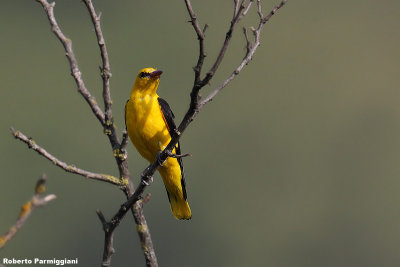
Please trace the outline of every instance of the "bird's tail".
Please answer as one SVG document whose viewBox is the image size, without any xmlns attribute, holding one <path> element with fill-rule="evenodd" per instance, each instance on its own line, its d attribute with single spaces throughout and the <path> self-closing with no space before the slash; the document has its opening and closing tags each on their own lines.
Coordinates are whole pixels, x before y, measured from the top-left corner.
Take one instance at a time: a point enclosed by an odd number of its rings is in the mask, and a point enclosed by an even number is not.
<svg viewBox="0 0 400 267">
<path fill-rule="evenodd" d="M 176 166 L 171 165 L 167 167 L 163 167 L 159 168 L 159 171 L 163 180 L 166 189 L 172 212 L 175 218 L 180 219 L 187 219 L 185 220 L 191 219 L 191 211 L 188 203 L 187 198 L 184 179 L 182 179 L 180 166 L 177 163 Z"/>
<path fill-rule="evenodd" d="M 184 199 L 182 194 L 178 195 L 168 191 L 168 189 L 167 188 L 167 192 L 172 212 L 175 218 L 180 219 L 187 219 L 185 220 L 191 219 L 191 211 L 188 203 L 186 199 Z"/>
</svg>

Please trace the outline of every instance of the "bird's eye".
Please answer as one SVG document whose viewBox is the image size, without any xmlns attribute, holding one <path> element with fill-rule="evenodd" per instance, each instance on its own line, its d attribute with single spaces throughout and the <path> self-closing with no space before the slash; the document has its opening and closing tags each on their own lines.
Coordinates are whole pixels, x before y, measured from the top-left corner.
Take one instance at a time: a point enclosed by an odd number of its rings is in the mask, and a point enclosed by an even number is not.
<svg viewBox="0 0 400 267">
<path fill-rule="evenodd" d="M 142 71 L 139 75 L 140 78 L 143 78 L 149 76 L 149 73 L 143 72 Z"/>
</svg>

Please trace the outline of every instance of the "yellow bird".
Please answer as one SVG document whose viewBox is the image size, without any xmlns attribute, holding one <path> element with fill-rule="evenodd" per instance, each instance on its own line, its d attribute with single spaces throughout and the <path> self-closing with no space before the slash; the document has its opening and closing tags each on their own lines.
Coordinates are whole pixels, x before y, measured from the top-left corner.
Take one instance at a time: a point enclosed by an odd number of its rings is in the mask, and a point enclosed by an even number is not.
<svg viewBox="0 0 400 267">
<path fill-rule="evenodd" d="M 139 73 L 136 79 L 128 101 L 126 102 L 125 111 L 125 120 L 127 131 L 132 142 L 142 157 L 152 162 L 156 159 L 157 153 L 165 148 L 171 140 L 171 135 L 176 128 L 174 121 L 174 116 L 167 102 L 158 96 L 156 92 L 159 84 L 159 78 L 163 71 L 152 68 L 144 68 Z M 165 186 L 173 215 L 178 219 L 191 219 L 191 211 L 187 199 L 185 184 L 184 170 L 181 157 L 177 159 L 169 157 L 158 169 Z M 173 152 L 177 154 L 181 154 L 179 141 Z"/>
</svg>

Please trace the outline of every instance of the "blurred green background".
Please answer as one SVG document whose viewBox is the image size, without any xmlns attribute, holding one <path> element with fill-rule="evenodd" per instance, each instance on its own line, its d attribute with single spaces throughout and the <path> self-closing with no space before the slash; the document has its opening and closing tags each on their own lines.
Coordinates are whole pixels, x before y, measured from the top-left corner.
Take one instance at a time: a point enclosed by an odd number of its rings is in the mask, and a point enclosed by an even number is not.
<svg viewBox="0 0 400 267">
<path fill-rule="evenodd" d="M 233 82 L 211 103 L 205 107 L 181 139 L 183 151 L 193 156 L 184 160 L 189 199 L 193 214 L 192 221 L 176 221 L 171 214 L 165 191 L 159 175 L 147 190 L 153 195 L 145 208 L 160 266 L 400 266 L 400 104 L 400 2 L 393 0 L 319 1 L 288 1 L 263 29 L 262 42 L 253 60 Z M 2 173 L 0 183 L 0 232 L 4 233 L 14 221 L 22 203 L 32 196 L 34 184 L 42 172 L 48 173 L 48 193 L 56 193 L 57 200 L 35 212 L 21 231 L 0 253 L 0 258 L 79 258 L 80 266 L 99 266 L 103 247 L 103 232 L 94 210 L 101 209 L 108 219 L 125 199 L 117 188 L 66 173 L 11 137 L 9 126 L 19 129 L 62 160 L 88 170 L 118 175 L 108 141 L 94 116 L 76 90 L 62 46 L 51 32 L 44 11 L 36 1 L 0 0 L 0 112 L 0 166 Z M 112 91 L 114 116 L 119 130 L 123 129 L 123 108 L 139 68 L 151 66 L 164 70 L 158 94 L 168 100 L 179 122 L 188 106 L 198 47 L 183 1 L 102 1 L 94 1 L 97 11 L 102 11 L 102 24 L 112 66 Z M 55 15 L 64 33 L 71 39 L 87 86 L 101 104 L 101 84 L 98 67 L 101 63 L 92 25 L 83 3 L 78 1 L 57 0 Z M 206 34 L 207 68 L 212 63 L 222 42 L 232 14 L 232 1 L 192 1 L 201 24 L 210 24 Z M 128 216 L 116 232 L 113 266 L 145 265 L 132 219 Z M 203 95 L 223 81 L 240 61 L 245 51 L 243 35 L 239 26 L 220 70 Z M 147 162 L 129 145 L 129 165 L 136 183 Z M 240 25 L 254 26 L 258 18 L 254 11 Z M 264 13 L 268 12 L 279 1 L 264 1 Z"/>
</svg>

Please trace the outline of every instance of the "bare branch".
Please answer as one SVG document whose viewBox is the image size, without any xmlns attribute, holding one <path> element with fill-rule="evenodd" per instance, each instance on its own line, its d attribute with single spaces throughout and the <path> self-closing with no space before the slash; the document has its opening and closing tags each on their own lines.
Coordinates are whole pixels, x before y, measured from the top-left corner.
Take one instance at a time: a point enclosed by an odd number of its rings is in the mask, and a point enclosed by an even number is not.
<svg viewBox="0 0 400 267">
<path fill-rule="evenodd" d="M 44 173 L 40 179 L 39 179 L 35 188 L 35 192 L 32 198 L 22 206 L 16 222 L 12 225 L 7 233 L 0 237 L 0 249 L 2 249 L 6 244 L 9 241 L 15 236 L 19 229 L 21 229 L 33 211 L 38 207 L 45 206 L 57 197 L 53 194 L 42 196 L 45 191 L 45 185 L 47 177 Z"/>
<path fill-rule="evenodd" d="M 247 34 L 247 30 L 244 26 L 243 28 L 243 32 L 245 37 L 246 43 L 246 52 L 245 57 L 250 53 L 251 47 L 252 46 Z"/>
<path fill-rule="evenodd" d="M 149 202 L 151 197 L 151 193 L 147 193 L 143 200 L 143 204 L 145 204 Z"/>
<path fill-rule="evenodd" d="M 110 84 L 109 80 L 112 76 L 110 68 L 110 63 L 106 46 L 104 37 L 101 28 L 100 24 L 100 20 L 101 14 L 97 15 L 94 8 L 93 4 L 91 0 L 84 0 L 85 5 L 86 5 L 90 15 L 92 22 L 95 27 L 96 36 L 98 41 L 98 44 L 100 49 L 102 61 L 103 65 L 101 69 L 101 75 L 103 82 L 103 95 L 105 111 L 105 117 L 106 125 L 112 124 L 113 117 L 112 116 L 112 111 L 111 107 L 112 103 L 110 89 Z"/>
<path fill-rule="evenodd" d="M 129 137 L 125 129 L 123 134 L 121 143 L 119 142 L 112 116 L 112 111 L 111 107 L 112 103 L 110 89 L 109 79 L 111 75 L 110 65 L 106 46 L 100 24 L 100 16 L 97 16 L 91 0 L 83 0 L 89 11 L 92 21 L 94 25 L 97 38 L 101 53 L 103 65 L 101 74 L 103 81 L 103 96 L 105 108 L 105 132 L 109 138 L 120 174 L 121 179 L 127 179 L 130 186 L 126 187 L 124 191 L 127 197 L 131 196 L 134 192 L 126 159 L 127 159 L 127 154 L 126 147 L 128 143 Z M 142 242 L 142 248 L 146 261 L 147 266 L 158 266 L 157 260 L 151 238 L 148 226 L 142 211 L 142 207 L 135 204 L 132 210 L 137 227 L 139 236 Z M 110 266 L 111 262 L 111 258 L 114 253 L 113 244 L 113 231 L 107 231 L 105 233 L 105 239 L 102 266 Z M 144 225 L 146 230 L 144 231 L 139 231 L 139 225 Z"/>
<path fill-rule="evenodd" d="M 96 35 L 100 49 L 103 65 L 101 68 L 103 83 L 103 98 L 105 106 L 105 115 L 99 107 L 94 98 L 90 94 L 85 85 L 82 79 L 75 56 L 72 49 L 71 40 L 65 37 L 58 25 L 54 16 L 54 3 L 49 4 L 47 0 L 35 0 L 41 3 L 49 19 L 52 30 L 63 45 L 70 64 L 72 74 L 77 84 L 78 90 L 89 104 L 93 112 L 104 128 L 104 132 L 109 139 L 118 168 L 120 176 L 120 179 L 110 176 L 103 177 L 108 181 L 111 177 L 111 183 L 120 185 L 127 198 L 131 197 L 134 193 L 134 189 L 127 163 L 127 154 L 125 149 L 127 142 L 127 135 L 123 136 L 124 140 L 120 143 L 113 122 L 111 106 L 112 102 L 110 92 L 109 79 L 111 76 L 110 65 L 107 51 L 100 24 L 100 15 L 97 16 L 91 0 L 84 0 L 95 28 Z M 135 203 L 131 210 L 136 224 L 145 226 L 146 231 L 138 231 L 147 266 L 158 266 L 153 244 L 147 223 L 143 214 L 141 206 Z M 82 175 L 86 176 L 88 173 L 84 172 Z M 78 171 L 74 173 L 80 174 Z M 94 177 L 88 177 L 95 179 Z"/>
<path fill-rule="evenodd" d="M 210 82 L 210 81 L 219 67 L 219 66 L 223 59 L 225 55 L 225 53 L 228 47 L 234 30 L 236 25 L 243 17 L 243 11 L 245 10 L 247 14 L 246 8 L 244 4 L 245 0 L 242 0 L 240 6 L 236 0 L 235 5 L 236 12 L 235 10 L 234 15 L 232 21 L 230 22 L 230 26 L 226 34 L 224 42 L 215 61 L 213 65 L 207 73 L 205 78 L 203 79 L 201 83 L 202 87 Z M 250 6 L 252 2 L 250 2 L 249 5 Z"/>
<path fill-rule="evenodd" d="M 120 147 L 120 151 L 124 153 L 128 153 L 126 151 L 126 148 L 129 142 L 129 136 L 127 131 L 126 128 L 123 132 L 122 139 Z"/>
<path fill-rule="evenodd" d="M 68 172 L 76 174 L 83 176 L 87 178 L 101 181 L 121 186 L 125 186 L 127 182 L 126 180 L 122 181 L 118 178 L 110 175 L 94 173 L 78 168 L 74 166 L 61 161 L 47 151 L 36 143 L 33 139 L 29 138 L 19 131 L 15 130 L 12 127 L 10 130 L 15 138 L 27 144 L 29 148 L 35 151 L 40 155 L 46 158 L 52 162 L 57 166 L 63 169 Z"/>
<path fill-rule="evenodd" d="M 259 16 L 260 20 L 262 20 L 263 16 L 262 12 L 261 1 L 259 0 L 257 0 L 257 12 Z"/>
<path fill-rule="evenodd" d="M 58 25 L 54 15 L 54 10 L 55 2 L 50 3 L 46 0 L 35 0 L 42 5 L 47 15 L 53 32 L 63 45 L 66 53 L 66 57 L 68 58 L 71 70 L 71 74 L 74 78 L 77 85 L 78 91 L 84 98 L 87 102 L 95 115 L 103 126 L 105 123 L 105 118 L 104 114 L 98 105 L 94 97 L 90 93 L 86 87 L 84 82 L 82 78 L 81 72 L 78 66 L 77 60 L 73 51 L 72 46 L 72 41 L 64 35 Z"/>
<path fill-rule="evenodd" d="M 260 44 L 260 36 L 262 28 L 266 22 L 268 22 L 271 17 L 285 4 L 286 4 L 287 0 L 283 0 L 281 3 L 274 7 L 270 13 L 265 17 L 263 15 L 261 9 L 261 4 L 259 0 L 257 0 L 257 4 L 258 12 L 260 18 L 259 23 L 257 29 L 252 29 L 254 35 L 254 39 L 255 39 L 253 44 L 249 41 L 246 30 L 244 28 L 244 33 L 246 40 L 246 52 L 245 56 L 242 61 L 238 66 L 225 81 L 224 81 L 207 96 L 199 105 L 201 109 L 204 105 L 213 100 L 214 97 L 225 87 L 238 75 L 245 65 L 247 65 L 252 59 L 257 49 Z"/>
<path fill-rule="evenodd" d="M 254 0 L 250 0 L 250 1 L 249 3 L 240 16 L 240 19 L 247 15 L 247 14 L 251 7 L 253 2 L 254 2 Z"/>
<path fill-rule="evenodd" d="M 156 255 L 153 247 L 147 247 L 147 244 L 152 244 L 151 237 L 149 234 L 149 231 L 146 220 L 142 213 L 143 203 L 140 199 L 140 197 L 137 193 L 137 195 L 133 196 L 125 203 L 121 207 L 117 213 L 108 223 L 101 211 L 97 211 L 98 216 L 103 226 L 105 237 L 103 256 L 102 267 L 106 267 L 110 266 L 112 256 L 115 252 L 113 245 L 113 238 L 115 229 L 118 227 L 123 218 L 132 206 L 133 205 L 134 218 L 136 219 L 137 229 L 141 243 L 143 252 L 144 250 L 146 261 L 146 266 L 150 266 L 153 267 L 158 266 Z M 141 186 L 145 187 L 146 186 L 141 184 L 136 191 L 142 191 Z M 150 195 L 148 194 L 145 199 L 146 203 L 149 199 Z"/>
<path fill-rule="evenodd" d="M 234 0 L 234 6 L 233 19 L 236 15 L 237 17 L 237 15 L 239 8 L 239 0 Z"/>
<path fill-rule="evenodd" d="M 104 233 L 105 233 L 105 238 L 103 256 L 102 267 L 110 266 L 111 262 L 111 258 L 112 256 L 115 252 L 115 250 L 113 246 L 113 239 L 114 231 L 110 231 L 109 227 L 109 223 L 106 220 L 103 214 L 100 210 L 97 210 L 97 214 L 102 224 Z"/>
<path fill-rule="evenodd" d="M 185 0 L 185 2 L 191 21 L 193 27 L 198 37 L 199 43 L 199 56 L 197 64 L 194 70 L 195 74 L 195 78 L 194 83 L 191 94 L 191 101 L 188 114 L 186 114 L 185 119 L 192 120 L 198 112 L 200 107 L 199 103 L 200 99 L 199 92 L 201 88 L 208 84 L 213 77 L 224 57 L 226 51 L 229 45 L 233 32 L 236 25 L 248 12 L 254 0 L 250 0 L 249 4 L 245 6 L 246 0 L 241 0 L 241 3 L 237 0 L 234 1 L 234 12 L 232 20 L 230 23 L 230 26 L 226 34 L 224 42 L 215 61 L 213 65 L 207 73 L 203 80 L 201 77 L 201 72 L 204 62 L 205 55 L 204 44 L 204 33 L 206 26 L 202 32 L 199 25 L 198 26 L 197 17 L 191 5 L 190 0 Z"/>
<path fill-rule="evenodd" d="M 147 247 L 146 244 L 152 244 L 151 238 L 145 217 L 143 215 L 142 211 L 143 207 L 143 203 L 141 199 L 141 196 L 146 186 L 149 185 L 149 181 L 152 177 L 143 178 L 142 176 L 141 182 L 135 191 L 135 193 L 124 203 L 113 217 L 108 223 L 100 211 L 98 214 L 99 218 L 103 225 L 103 229 L 105 234 L 105 239 L 103 257 L 102 267 L 106 267 L 110 266 L 111 258 L 114 252 L 113 243 L 113 238 L 115 229 L 117 228 L 128 211 L 133 207 L 134 217 L 136 220 L 138 234 L 141 241 L 142 249 L 144 251 L 146 260 L 146 266 L 158 266 L 156 255 L 153 247 Z"/>
<path fill-rule="evenodd" d="M 262 19 L 262 24 L 264 24 L 269 21 L 269 20 L 282 6 L 286 4 L 288 0 L 282 0 L 281 3 L 274 7 L 267 16 Z M 260 4 L 259 4 L 260 6 L 262 5 Z"/>
<path fill-rule="evenodd" d="M 190 21 L 197 35 L 199 42 L 199 55 L 197 63 L 195 67 L 194 66 L 195 78 L 195 83 L 199 82 L 201 78 L 201 72 L 204 61 L 204 59 L 206 56 L 204 46 L 204 37 L 205 39 L 204 33 L 206 30 L 208 26 L 206 23 L 202 31 L 199 25 L 196 14 L 195 14 L 191 5 L 190 0 L 185 0 L 185 2 L 189 15 L 191 19 Z"/>
<path fill-rule="evenodd" d="M 103 229 L 105 233 L 105 243 L 103 257 L 103 266 L 109 266 L 112 254 L 113 254 L 113 244 L 112 246 L 113 238 L 113 233 L 131 207 L 135 204 L 141 208 L 141 204 L 138 203 L 142 193 L 143 193 L 144 189 L 147 185 L 144 178 L 136 189 L 134 194 L 123 204 L 121 206 L 117 213 L 113 217 L 108 223 L 100 211 L 99 217 L 103 224 Z M 144 228 L 147 228 L 147 224 L 137 224 L 138 232 L 143 231 Z M 142 229 L 139 231 L 139 227 Z"/>
</svg>

